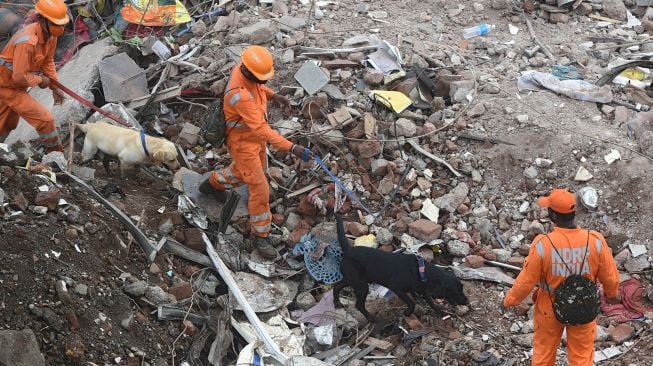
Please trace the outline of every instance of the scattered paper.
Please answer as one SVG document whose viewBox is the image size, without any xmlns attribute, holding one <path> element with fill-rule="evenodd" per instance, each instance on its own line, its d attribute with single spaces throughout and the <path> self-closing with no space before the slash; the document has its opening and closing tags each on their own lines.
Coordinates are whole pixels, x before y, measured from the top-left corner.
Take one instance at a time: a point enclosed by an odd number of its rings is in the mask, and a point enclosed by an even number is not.
<svg viewBox="0 0 653 366">
<path fill-rule="evenodd" d="M 519 28 L 515 26 L 514 26 L 511 24 L 507 25 L 509 26 L 509 31 L 512 35 L 516 35 L 519 31 Z"/>
<path fill-rule="evenodd" d="M 621 156 L 618 150 L 614 149 L 612 149 L 609 154 L 605 155 L 604 158 L 607 163 L 610 164 L 617 160 L 621 160 Z"/>
</svg>

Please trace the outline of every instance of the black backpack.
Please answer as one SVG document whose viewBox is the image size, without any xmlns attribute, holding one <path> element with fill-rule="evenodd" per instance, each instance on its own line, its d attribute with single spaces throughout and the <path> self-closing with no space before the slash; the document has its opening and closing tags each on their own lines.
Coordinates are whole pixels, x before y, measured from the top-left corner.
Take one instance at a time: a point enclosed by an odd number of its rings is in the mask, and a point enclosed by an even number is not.
<svg viewBox="0 0 653 366">
<path fill-rule="evenodd" d="M 200 133 L 202 137 L 214 147 L 220 148 L 224 144 L 226 136 L 226 123 L 223 108 L 223 97 L 220 97 L 210 103 L 204 117 Z M 223 93 L 225 95 L 236 88 L 233 88 Z"/>
<path fill-rule="evenodd" d="M 555 315 L 560 322 L 566 325 L 580 325 L 588 323 L 592 321 L 598 316 L 600 308 L 600 303 L 599 290 L 597 284 L 589 279 L 579 274 L 571 274 L 554 290 L 555 298 L 552 302 Z M 589 230 L 586 249 L 581 264 L 581 271 L 589 250 Z M 548 235 L 547 236 L 553 248 L 561 259 L 563 258 L 560 254 Z M 563 262 L 569 273 L 574 273 L 564 261 Z"/>
</svg>

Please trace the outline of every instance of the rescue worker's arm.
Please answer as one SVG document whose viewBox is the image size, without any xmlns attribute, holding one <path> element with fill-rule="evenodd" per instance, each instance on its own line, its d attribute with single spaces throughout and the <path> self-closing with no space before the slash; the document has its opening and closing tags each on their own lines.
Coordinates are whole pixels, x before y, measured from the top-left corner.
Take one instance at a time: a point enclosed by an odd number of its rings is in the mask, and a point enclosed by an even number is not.
<svg viewBox="0 0 653 366">
<path fill-rule="evenodd" d="M 507 308 L 519 305 L 531 292 L 540 279 L 542 272 L 542 258 L 537 251 L 535 243 L 539 241 L 539 237 L 536 237 L 531 246 L 529 254 L 525 260 L 524 265 L 520 273 L 516 279 L 513 285 L 504 298 L 503 305 Z"/>
<path fill-rule="evenodd" d="M 267 100 L 272 100 L 272 99 L 276 93 L 271 89 L 268 87 L 264 85 L 261 85 L 261 88 L 264 92 L 266 96 Z"/>
<path fill-rule="evenodd" d="M 43 74 L 47 77 L 52 80 L 58 80 L 58 76 L 56 70 L 55 63 L 53 57 L 48 57 L 44 64 L 41 67 Z M 54 90 L 54 89 L 58 89 L 52 84 L 50 84 L 50 88 Z"/>
<path fill-rule="evenodd" d="M 293 144 L 282 136 L 276 131 L 272 129 L 266 121 L 261 110 L 257 107 L 253 101 L 240 101 L 237 106 L 240 117 L 240 123 L 244 123 L 252 131 L 253 135 L 270 144 L 277 149 L 283 151 L 288 151 L 292 149 Z"/>
<path fill-rule="evenodd" d="M 616 299 L 619 294 L 619 273 L 616 264 L 609 248 L 604 238 L 600 234 L 593 232 L 592 234 L 601 240 L 601 250 L 599 256 L 599 268 L 597 277 L 603 286 L 605 296 L 609 299 Z"/>
<path fill-rule="evenodd" d="M 12 79 L 16 85 L 22 88 L 33 87 L 40 84 L 43 80 L 43 78 L 30 72 L 29 67 L 31 57 L 34 51 L 34 46 L 25 41 L 16 45 L 14 51 L 13 68 Z"/>
</svg>

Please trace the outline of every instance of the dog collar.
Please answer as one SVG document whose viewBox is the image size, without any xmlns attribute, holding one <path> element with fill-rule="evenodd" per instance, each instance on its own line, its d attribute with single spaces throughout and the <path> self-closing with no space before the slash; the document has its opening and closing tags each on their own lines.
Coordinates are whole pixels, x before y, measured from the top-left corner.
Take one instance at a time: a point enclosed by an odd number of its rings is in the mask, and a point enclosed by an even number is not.
<svg viewBox="0 0 653 366">
<path fill-rule="evenodd" d="M 426 264 L 425 260 L 422 258 L 418 258 L 418 271 L 420 279 L 423 282 L 427 282 L 427 279 L 425 274 Z"/>
<path fill-rule="evenodd" d="M 142 145 L 145 155 L 149 157 L 150 155 L 147 148 L 146 144 L 145 135 L 146 137 L 144 130 L 141 130 L 140 132 L 140 136 Z"/>
</svg>

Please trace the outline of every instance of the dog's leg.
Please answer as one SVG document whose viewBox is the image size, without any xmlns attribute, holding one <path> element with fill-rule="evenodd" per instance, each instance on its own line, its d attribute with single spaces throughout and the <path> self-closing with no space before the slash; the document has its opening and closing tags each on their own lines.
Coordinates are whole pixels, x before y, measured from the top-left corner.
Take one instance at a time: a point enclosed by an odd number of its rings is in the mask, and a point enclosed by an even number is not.
<svg viewBox="0 0 653 366">
<path fill-rule="evenodd" d="M 344 306 L 341 302 L 340 299 L 339 294 L 342 289 L 347 286 L 347 283 L 343 280 L 342 280 L 335 285 L 333 291 L 334 300 L 334 304 L 335 308 L 344 308 Z"/>
<path fill-rule="evenodd" d="M 84 163 L 90 161 L 95 156 L 98 151 L 98 149 L 96 145 L 92 142 L 90 138 L 86 137 L 84 141 L 84 144 L 81 153 L 81 159 L 82 159 L 81 163 Z"/>
<path fill-rule="evenodd" d="M 111 176 L 110 165 L 110 158 L 107 154 L 103 154 L 103 166 L 106 172 L 107 176 Z"/>
<path fill-rule="evenodd" d="M 393 292 L 407 305 L 407 309 L 403 313 L 407 316 L 411 315 L 414 311 L 415 307 L 415 303 L 411 297 L 405 292 L 392 289 L 389 289 Z"/>
<path fill-rule="evenodd" d="M 370 323 L 375 323 L 379 320 L 370 313 L 367 310 L 365 306 L 366 300 L 369 290 L 367 283 L 363 286 L 355 287 L 356 304 L 356 308 L 361 312 Z"/>
<path fill-rule="evenodd" d="M 424 299 L 431 308 L 438 313 L 441 313 L 442 309 L 443 308 L 435 304 L 433 300 L 428 294 L 424 292 L 419 292 L 420 296 Z"/>
</svg>

